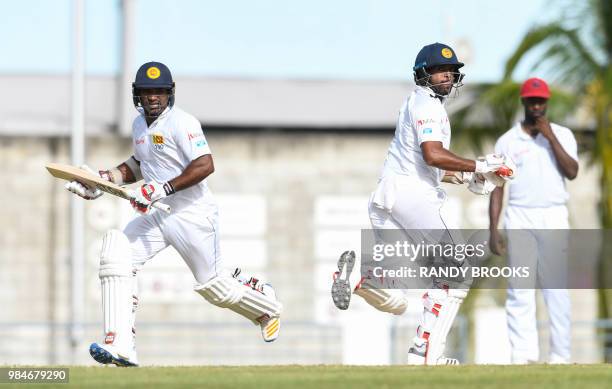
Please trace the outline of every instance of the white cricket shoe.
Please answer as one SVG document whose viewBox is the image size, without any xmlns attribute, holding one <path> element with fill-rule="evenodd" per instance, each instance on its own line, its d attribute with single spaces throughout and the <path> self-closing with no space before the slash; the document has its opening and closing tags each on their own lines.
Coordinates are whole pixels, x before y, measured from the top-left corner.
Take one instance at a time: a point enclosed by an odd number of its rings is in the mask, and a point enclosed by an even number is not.
<svg viewBox="0 0 612 389">
<path fill-rule="evenodd" d="M 335 272 L 333 276 L 333 282 L 331 290 L 332 299 L 336 307 L 341 310 L 346 310 L 349 306 L 352 292 L 349 279 L 355 263 L 355 251 L 345 251 L 340 257 L 337 262 L 338 272 Z"/>
<path fill-rule="evenodd" d="M 249 287 L 256 291 L 257 291 L 272 299 L 278 301 L 274 288 L 268 283 L 266 283 L 254 277 L 247 278 L 243 276 L 240 268 L 236 268 L 233 273 L 232 276 L 244 285 Z M 263 340 L 267 342 L 272 342 L 276 340 L 280 333 L 280 316 L 274 317 L 265 316 L 257 320 L 260 324 Z"/>
<path fill-rule="evenodd" d="M 121 367 L 138 367 L 138 362 L 137 355 L 135 350 L 128 353 L 118 352 L 114 346 L 109 344 L 104 344 L 92 343 L 90 346 L 89 351 L 94 360 L 102 364 L 114 364 Z"/>
<path fill-rule="evenodd" d="M 425 353 L 421 351 L 415 347 L 411 347 L 408 352 L 408 365 L 426 365 Z M 445 357 L 441 357 L 436 361 L 435 365 L 460 365 L 458 359 Z"/>
<path fill-rule="evenodd" d="M 280 317 L 273 317 L 271 318 L 266 316 L 260 320 L 261 333 L 264 341 L 267 342 L 271 342 L 275 341 L 278 337 L 280 333 Z M 265 295 L 276 300 L 277 300 L 275 291 L 270 284 L 264 283 L 260 288 L 256 289 L 261 291 Z"/>
<path fill-rule="evenodd" d="M 260 321 L 261 332 L 264 342 L 271 342 L 275 341 L 278 337 L 280 332 L 280 317 L 269 318 L 267 317 Z"/>
</svg>

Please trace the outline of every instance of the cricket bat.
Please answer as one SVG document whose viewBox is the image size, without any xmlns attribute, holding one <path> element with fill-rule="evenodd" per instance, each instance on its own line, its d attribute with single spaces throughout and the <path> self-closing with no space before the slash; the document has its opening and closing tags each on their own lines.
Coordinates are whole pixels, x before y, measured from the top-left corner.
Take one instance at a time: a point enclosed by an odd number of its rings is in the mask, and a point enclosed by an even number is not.
<svg viewBox="0 0 612 389">
<path fill-rule="evenodd" d="M 73 166 L 65 164 L 53 163 L 47 163 L 46 168 L 52 176 L 69 181 L 77 181 L 89 187 L 95 187 L 102 191 L 113 195 L 119 197 L 130 200 L 133 198 L 131 191 L 113 183 L 105 180 L 98 176 Z M 167 213 L 170 213 L 171 209 L 169 205 L 161 203 L 157 201 L 150 205 Z"/>
</svg>

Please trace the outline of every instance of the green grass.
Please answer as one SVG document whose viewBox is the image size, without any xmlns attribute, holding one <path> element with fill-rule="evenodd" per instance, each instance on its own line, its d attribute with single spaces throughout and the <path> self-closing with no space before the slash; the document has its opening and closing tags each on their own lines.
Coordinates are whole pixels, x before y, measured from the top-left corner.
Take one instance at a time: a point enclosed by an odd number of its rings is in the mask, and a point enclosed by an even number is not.
<svg viewBox="0 0 612 389">
<path fill-rule="evenodd" d="M 70 367 L 70 384 L 13 385 L 20 388 L 85 387 L 110 389 L 122 387 L 151 389 L 159 387 L 180 388 L 261 388 L 265 389 L 280 388 L 401 388 L 422 389 L 443 388 L 447 389 L 474 388 L 518 389 L 527 388 L 545 389 L 580 388 L 605 388 L 612 382 L 612 365 L 574 365 L 480 366 L 473 365 L 461 366 L 420 367 L 406 366 L 372 367 L 352 366 L 292 366 L 206 367 L 144 367 L 131 369 L 108 367 Z M 11 385 L 0 384 L 0 389 Z"/>
</svg>

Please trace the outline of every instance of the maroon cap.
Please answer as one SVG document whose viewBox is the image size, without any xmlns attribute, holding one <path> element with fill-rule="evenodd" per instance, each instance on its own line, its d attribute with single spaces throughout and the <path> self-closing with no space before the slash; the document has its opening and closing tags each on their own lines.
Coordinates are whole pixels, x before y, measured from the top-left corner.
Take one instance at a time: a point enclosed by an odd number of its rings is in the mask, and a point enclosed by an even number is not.
<svg viewBox="0 0 612 389">
<path fill-rule="evenodd" d="M 547 99 L 550 98 L 551 93 L 546 82 L 539 78 L 530 78 L 524 82 L 520 90 L 520 97 L 523 98 L 534 97 L 538 97 Z"/>
</svg>

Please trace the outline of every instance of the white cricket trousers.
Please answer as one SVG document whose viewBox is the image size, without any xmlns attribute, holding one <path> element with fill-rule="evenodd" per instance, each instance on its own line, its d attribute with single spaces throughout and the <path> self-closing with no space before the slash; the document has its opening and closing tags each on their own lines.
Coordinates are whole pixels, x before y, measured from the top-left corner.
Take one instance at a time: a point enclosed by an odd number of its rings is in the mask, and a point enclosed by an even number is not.
<svg viewBox="0 0 612 389">
<path fill-rule="evenodd" d="M 509 287 L 507 291 L 506 309 L 509 338 L 511 346 L 513 363 L 525 363 L 529 361 L 539 361 L 539 345 L 537 327 L 535 289 L 517 289 Z M 542 239 L 541 233 L 532 230 L 516 233 L 510 232 L 508 244 L 508 265 L 513 266 L 527 266 L 531 269 L 537 269 L 539 282 L 552 272 L 550 269 L 565 269 L 567 264 L 567 239 L 564 245 L 559 245 L 560 239 Z M 550 328 L 550 348 L 549 363 L 570 362 L 571 344 L 571 307 L 568 289 L 543 289 L 542 292 L 548 312 Z M 569 229 L 568 212 L 566 206 L 558 206 L 543 208 L 532 208 L 508 206 L 505 215 L 505 228 L 516 230 L 545 229 Z M 555 276 L 559 275 L 558 270 Z"/>
<path fill-rule="evenodd" d="M 195 204 L 179 209 L 175 213 L 167 214 L 156 210 L 151 213 L 137 217 L 126 226 L 124 232 L 131 244 L 133 265 L 138 270 L 149 260 L 162 250 L 169 246 L 173 246 L 181 256 L 193 274 L 199 284 L 204 284 L 217 275 L 222 271 L 219 249 L 218 218 L 218 212 L 216 208 L 212 213 L 209 207 L 205 210 Z"/>
<path fill-rule="evenodd" d="M 369 204 L 369 211 L 372 227 L 376 229 L 435 230 L 446 230 L 447 226 L 441 215 L 440 210 L 446 199 L 446 193 L 440 188 L 433 187 L 423 182 L 417 177 L 394 175 L 381 179 L 376 190 L 371 196 Z"/>
<path fill-rule="evenodd" d="M 369 215 L 376 241 L 381 242 L 386 241 L 383 231 L 389 229 L 402 231 L 405 236 L 406 241 L 412 244 L 456 244 L 465 240 L 458 230 L 451 231 L 440 213 L 446 199 L 446 194 L 443 189 L 434 187 L 421 181 L 418 177 L 404 176 L 398 175 L 384 178 L 379 183 L 377 189 L 371 196 L 369 204 Z"/>
</svg>

